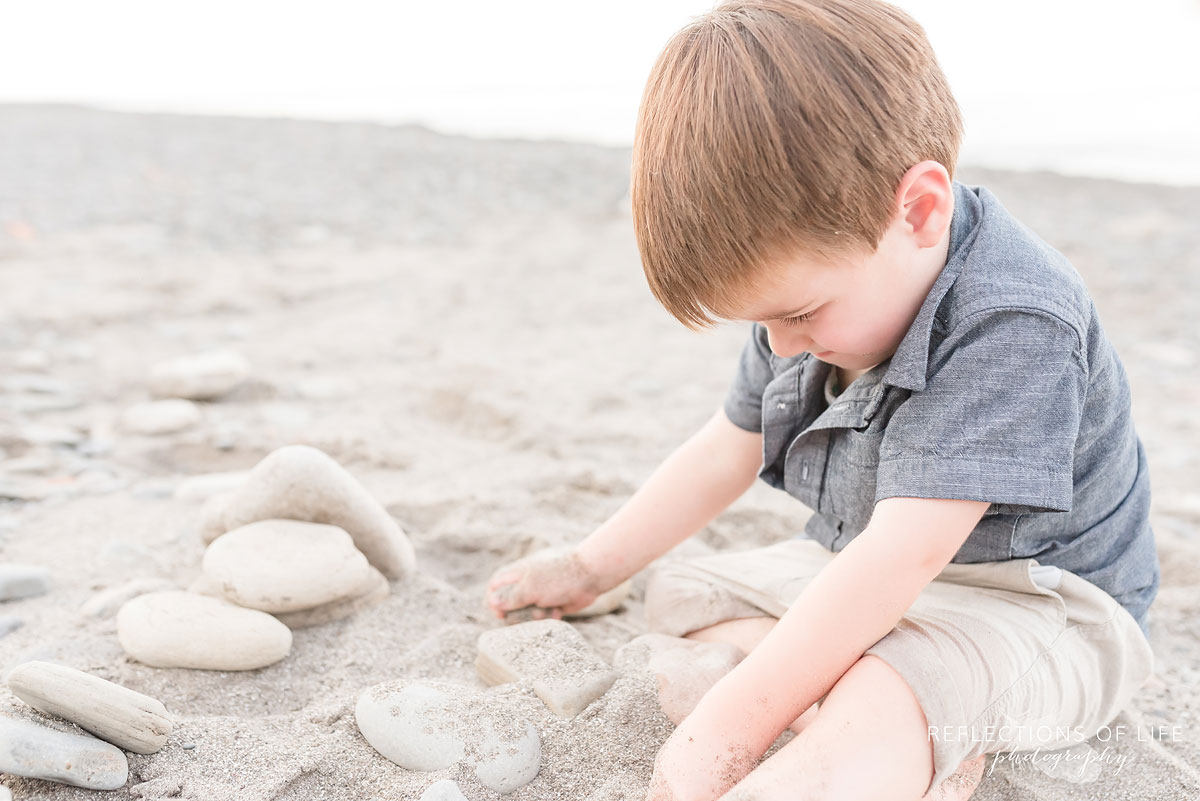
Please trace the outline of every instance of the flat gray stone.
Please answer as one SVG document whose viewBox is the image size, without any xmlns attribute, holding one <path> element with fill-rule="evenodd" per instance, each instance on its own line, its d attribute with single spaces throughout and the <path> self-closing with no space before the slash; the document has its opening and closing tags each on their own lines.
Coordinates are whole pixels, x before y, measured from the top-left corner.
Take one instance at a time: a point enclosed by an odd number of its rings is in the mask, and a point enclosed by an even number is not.
<svg viewBox="0 0 1200 801">
<path fill-rule="evenodd" d="M 505 626 L 485 632 L 479 637 L 476 669 L 481 678 L 490 685 L 529 679 L 535 692 L 556 715 L 567 718 L 575 716 L 609 689 L 619 674 L 597 655 L 571 624 L 561 620 L 545 619 Z"/>
<path fill-rule="evenodd" d="M 126 750 L 141 754 L 154 754 L 162 748 L 173 728 L 173 723 L 163 704 L 158 700 L 95 676 L 72 668 L 46 662 L 34 661 L 20 664 L 9 672 L 6 683 L 13 694 L 37 710 L 72 722 L 102 739 Z"/>
<path fill-rule="evenodd" d="M 299 444 L 276 449 L 254 467 L 245 481 L 224 500 L 218 495 L 205 508 L 201 534 L 205 542 L 211 542 L 226 532 L 253 522 L 271 519 L 289 519 L 336 526 L 346 531 L 371 564 L 390 579 L 398 579 L 415 572 L 416 562 L 413 546 L 399 526 L 378 501 L 352 476 L 333 459 L 318 449 Z"/>
<path fill-rule="evenodd" d="M 18 629 L 24 625 L 24 620 L 18 617 L 9 615 L 0 615 L 0 639 Z"/>
<path fill-rule="evenodd" d="M 114 790 L 123 786 L 128 778 L 128 762 L 124 753 L 114 746 L 91 737 L 66 733 L 24 720 L 0 716 L 0 773 L 46 780 L 94 790 Z"/>
<path fill-rule="evenodd" d="M 50 573 L 48 569 L 42 566 L 18 563 L 0 563 L 0 601 L 14 600 L 37 596 L 47 593 L 50 588 Z"/>
<path fill-rule="evenodd" d="M 471 688 L 440 681 L 401 679 L 372 687 L 360 696 L 355 709 L 356 721 L 363 736 L 378 752 L 393 762 L 409 770 L 429 771 L 440 770 L 461 762 L 472 767 L 478 780 L 488 788 L 503 794 L 512 792 L 532 780 L 540 769 L 541 743 L 536 728 L 497 700 Z"/>
</svg>

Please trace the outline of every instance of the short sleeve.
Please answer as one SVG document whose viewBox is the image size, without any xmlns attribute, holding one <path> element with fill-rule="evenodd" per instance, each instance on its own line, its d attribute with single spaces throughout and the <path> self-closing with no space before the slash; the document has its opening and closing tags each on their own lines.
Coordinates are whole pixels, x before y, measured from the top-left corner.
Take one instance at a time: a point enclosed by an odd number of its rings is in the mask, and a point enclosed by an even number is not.
<svg viewBox="0 0 1200 801">
<path fill-rule="evenodd" d="M 724 403 L 724 410 L 729 420 L 739 427 L 752 432 L 762 432 L 762 400 L 765 389 L 775 376 L 772 366 L 772 357 L 765 327 L 755 322 L 740 355 L 735 375 Z"/>
<path fill-rule="evenodd" d="M 1089 379 L 1078 333 L 1055 315 L 1038 311 L 1005 309 L 980 312 L 957 325 L 931 356 L 925 389 L 913 392 L 891 415 L 881 439 L 875 501 L 891 497 L 966 499 L 992 502 L 1008 514 L 1070 510 L 1072 505 L 1074 451 Z"/>
</svg>

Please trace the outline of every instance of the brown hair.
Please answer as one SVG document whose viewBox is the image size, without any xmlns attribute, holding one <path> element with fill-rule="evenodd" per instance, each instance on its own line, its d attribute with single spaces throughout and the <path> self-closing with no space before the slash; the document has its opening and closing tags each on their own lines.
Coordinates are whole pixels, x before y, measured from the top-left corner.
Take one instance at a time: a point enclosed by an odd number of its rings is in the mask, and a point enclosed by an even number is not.
<svg viewBox="0 0 1200 801">
<path fill-rule="evenodd" d="M 673 316 L 692 329 L 711 326 L 741 301 L 751 279 L 783 254 L 798 251 L 823 260 L 850 253 L 872 254 L 894 215 L 895 192 L 906 170 L 927 158 L 941 162 L 952 178 L 963 129 L 960 110 L 920 25 L 895 6 L 870 0 L 733 0 L 697 18 L 670 39 L 651 71 L 640 106 L 632 160 L 631 190 L 634 224 L 643 265 L 652 292 Z"/>
</svg>

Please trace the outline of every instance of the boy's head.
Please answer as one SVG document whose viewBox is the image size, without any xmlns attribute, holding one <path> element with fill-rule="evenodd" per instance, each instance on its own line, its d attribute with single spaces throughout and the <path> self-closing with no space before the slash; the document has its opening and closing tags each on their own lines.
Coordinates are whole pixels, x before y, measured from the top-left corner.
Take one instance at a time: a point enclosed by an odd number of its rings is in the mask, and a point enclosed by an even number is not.
<svg viewBox="0 0 1200 801">
<path fill-rule="evenodd" d="M 899 8 L 870 0 L 730 0 L 692 22 L 670 40 L 654 66 L 643 96 L 635 137 L 632 170 L 633 217 L 644 268 L 654 296 L 678 319 L 692 329 L 743 316 L 746 309 L 761 304 L 762 288 L 792 279 L 778 269 L 800 257 L 808 263 L 829 266 L 873 258 L 917 191 L 940 180 L 943 199 L 953 174 L 962 133 L 961 113 L 920 26 Z M 944 241 L 949 219 L 920 220 Z"/>
</svg>

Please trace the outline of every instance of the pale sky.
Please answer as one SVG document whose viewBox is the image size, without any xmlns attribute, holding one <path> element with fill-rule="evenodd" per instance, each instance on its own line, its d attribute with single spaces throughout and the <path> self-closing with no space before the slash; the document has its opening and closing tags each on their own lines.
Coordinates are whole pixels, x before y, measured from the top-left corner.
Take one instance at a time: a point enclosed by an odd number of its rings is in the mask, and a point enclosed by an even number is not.
<svg viewBox="0 0 1200 801">
<path fill-rule="evenodd" d="M 680 0 L 610 0 L 602 4 L 559 0 L 427 2 L 363 0 L 173 0 L 29 0 L 6 9 L 0 33 L 0 102 L 73 102 L 119 109 L 418 122 L 447 132 L 629 144 L 645 78 L 660 48 L 674 31 L 713 4 Z M 1200 184 L 1200 3 L 1195 0 L 1143 0 L 1135 5 L 1109 0 L 1009 0 L 1002 5 L 945 0 L 900 0 L 926 29 L 966 115 L 967 132 L 962 161 Z"/>
</svg>

